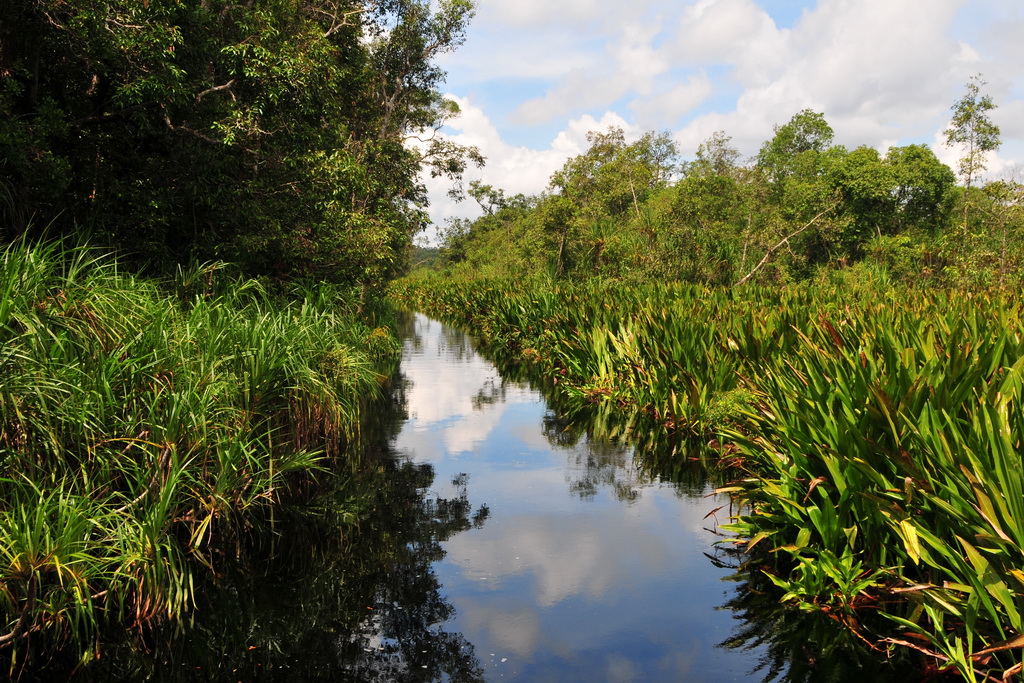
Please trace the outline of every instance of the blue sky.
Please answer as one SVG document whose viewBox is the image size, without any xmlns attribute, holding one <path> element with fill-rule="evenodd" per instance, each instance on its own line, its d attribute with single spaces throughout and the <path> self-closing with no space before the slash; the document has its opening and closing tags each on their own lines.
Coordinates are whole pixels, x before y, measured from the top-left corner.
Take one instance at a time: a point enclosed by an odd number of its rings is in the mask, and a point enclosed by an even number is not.
<svg viewBox="0 0 1024 683">
<path fill-rule="evenodd" d="M 618 125 L 634 138 L 651 129 L 671 132 L 684 159 L 715 131 L 724 131 L 745 156 L 754 155 L 776 126 L 806 107 L 822 113 L 836 132 L 836 141 L 850 148 L 865 144 L 883 151 L 894 144 L 927 143 L 951 166 L 959 155 L 941 143 L 951 109 L 971 75 L 981 73 L 998 108 L 990 116 L 1002 129 L 1003 147 L 989 160 L 989 178 L 1013 173 L 1024 160 L 1024 0 L 497 0 L 480 0 L 464 46 L 441 61 L 448 74 L 446 89 L 464 113 L 443 130 L 453 140 L 479 147 L 489 163 L 468 175 L 516 194 L 543 192 L 550 175 L 570 157 L 586 150 L 586 132 Z M 480 213 L 472 201 L 455 203 L 445 198 L 446 185 L 431 181 L 432 219 L 439 225 L 452 216 L 473 217 Z"/>
</svg>

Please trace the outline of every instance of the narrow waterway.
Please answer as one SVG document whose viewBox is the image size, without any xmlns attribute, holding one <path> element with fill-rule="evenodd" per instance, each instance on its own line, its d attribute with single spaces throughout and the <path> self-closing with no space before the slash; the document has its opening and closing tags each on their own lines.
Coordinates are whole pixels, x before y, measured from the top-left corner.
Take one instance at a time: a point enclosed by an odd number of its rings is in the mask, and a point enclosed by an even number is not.
<svg viewBox="0 0 1024 683">
<path fill-rule="evenodd" d="M 186 619 L 123 639 L 113 628 L 98 657 L 84 667 L 55 658 L 51 668 L 21 676 L 26 683 L 56 680 L 173 683 L 227 681 L 252 683 L 493 681 L 572 682 L 877 681 L 919 680 L 913 661 L 897 667 L 822 613 L 780 607 L 778 593 L 763 577 L 736 575 L 739 559 L 717 527 L 729 518 L 728 501 L 713 494 L 712 474 L 679 454 L 658 458 L 659 451 L 591 436 L 614 427 L 609 423 L 559 415 L 536 388 L 503 377 L 462 332 L 417 314 L 403 323 L 405 343 L 401 370 L 386 388 L 390 398 L 368 408 L 362 449 L 352 455 L 351 469 L 323 474 L 333 483 L 328 494 L 276 507 L 270 520 L 254 520 L 232 552 L 214 556 L 210 570 L 195 573 L 196 606 Z"/>
<path fill-rule="evenodd" d="M 765 672 L 753 671 L 764 656 L 762 648 L 722 648 L 738 628 L 735 613 L 722 607 L 736 598 L 736 583 L 726 579 L 732 572 L 714 560 L 724 554 L 716 545 L 716 523 L 727 520 L 727 500 L 714 496 L 711 484 L 680 484 L 641 473 L 628 446 L 584 437 L 559 421 L 539 392 L 523 384 L 503 380 L 493 365 L 478 354 L 465 334 L 417 314 L 410 325 L 402 364 L 408 415 L 395 441 L 396 452 L 417 464 L 429 464 L 435 473 L 431 494 L 441 499 L 463 498 L 477 510 L 475 525 L 443 542 L 444 556 L 432 566 L 445 600 L 455 609 L 443 629 L 460 634 L 474 650 L 486 680 L 562 681 L 707 681 L 762 680 Z"/>
</svg>

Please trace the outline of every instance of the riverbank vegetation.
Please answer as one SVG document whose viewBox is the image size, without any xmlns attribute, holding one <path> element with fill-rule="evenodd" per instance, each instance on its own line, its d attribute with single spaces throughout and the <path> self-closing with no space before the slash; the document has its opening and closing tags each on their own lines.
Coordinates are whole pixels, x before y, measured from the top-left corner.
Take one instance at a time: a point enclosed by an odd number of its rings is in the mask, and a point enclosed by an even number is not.
<svg viewBox="0 0 1024 683">
<path fill-rule="evenodd" d="M 312 505 L 361 464 L 355 448 L 370 405 L 398 358 L 393 320 L 380 305 L 380 286 L 408 267 L 414 235 L 426 224 L 424 173 L 457 180 L 467 165 L 483 163 L 478 152 L 432 136 L 458 109 L 439 92 L 445 75 L 435 60 L 461 44 L 474 9 L 469 0 L 361 2 L 314 0 L 256 3 L 100 0 L 86 3 L 0 1 L 0 288 L 0 647 L 13 677 L 28 676 L 48 657 L 88 661 L 130 630 L 137 645 L 161 623 L 180 624 L 195 603 L 196 588 L 252 530 L 273 522 L 291 502 Z M 335 528 L 356 521 L 364 495 L 334 496 L 329 505 Z"/>
<path fill-rule="evenodd" d="M 395 299 L 474 331 L 497 355 L 536 365 L 565 400 L 619 413 L 634 433 L 663 429 L 706 442 L 740 475 L 725 490 L 742 506 L 729 528 L 747 552 L 748 569 L 762 572 L 794 608 L 826 614 L 879 654 L 903 647 L 922 653 L 927 668 L 981 680 L 1013 678 L 1021 673 L 1024 590 L 1024 477 L 1022 473 L 1024 338 L 1019 297 L 1024 239 L 1024 185 L 1010 177 L 980 184 L 984 151 L 998 146 L 998 132 L 985 117 L 992 105 L 975 79 L 955 107 L 950 141 L 972 140 L 956 174 L 924 146 L 849 150 L 832 144 L 833 132 L 820 114 L 804 110 L 780 127 L 750 163 L 741 163 L 727 136 L 718 133 L 701 146 L 692 162 L 679 165 L 669 137 L 652 133 L 628 143 L 620 130 L 591 134 L 591 150 L 565 164 L 542 195 L 507 197 L 497 188 L 474 183 L 470 191 L 485 211 L 477 221 L 453 221 L 444 236 L 439 267 L 391 285 Z"/>
<path fill-rule="evenodd" d="M 1024 428 L 1020 386 L 1024 357 L 1020 304 L 1011 296 L 930 291 L 875 292 L 859 297 L 834 289 L 718 289 L 687 285 L 618 285 L 593 283 L 524 291 L 520 283 L 427 279 L 395 285 L 395 297 L 473 330 L 501 353 L 538 366 L 564 396 L 630 414 L 634 430 L 669 429 L 700 436 L 744 474 L 725 489 L 747 510 L 728 528 L 740 533 L 752 559 L 781 589 L 782 598 L 804 609 L 826 612 L 881 652 L 898 644 L 928 652 L 937 668 L 953 667 L 968 677 L 1015 668 L 1024 541 L 1019 535 L 1023 479 L 1019 447 Z M 862 625 L 864 612 L 879 610 L 892 621 L 887 628 Z"/>
<path fill-rule="evenodd" d="M 389 326 L 368 311 L 357 316 L 358 292 L 325 285 L 297 288 L 286 302 L 269 297 L 258 282 L 229 275 L 217 264 L 180 270 L 174 279 L 159 283 L 123 272 L 116 261 L 88 249 L 13 245 L 0 254 L 0 332 L 3 336 L 0 378 L 0 449 L 0 558 L 4 626 L 0 644 L 11 649 L 15 668 L 70 644 L 71 649 L 95 648 L 99 631 L 107 627 L 143 631 L 151 625 L 178 618 L 192 606 L 195 572 L 205 566 L 216 570 L 221 552 L 231 553 L 246 528 L 267 519 L 282 502 L 312 501 L 331 486 L 330 472 L 344 472 L 352 455 L 344 447 L 358 438 L 361 411 L 383 382 L 381 362 L 395 362 L 398 346 Z"/>
<path fill-rule="evenodd" d="M 951 287 L 973 289 L 992 286 L 1019 289 L 1022 283 L 1024 180 L 1012 170 L 989 182 L 979 182 L 987 152 L 998 147 L 999 132 L 986 115 L 995 105 L 979 91 L 984 82 L 976 78 L 954 108 L 956 116 L 949 132 L 951 145 L 967 144 L 957 172 L 942 163 L 928 146 L 918 144 L 879 150 L 863 146 L 852 150 L 834 143 L 834 132 L 822 114 L 806 109 L 779 126 L 753 159 L 744 160 L 725 132 L 716 132 L 684 163 L 668 133 L 650 132 L 630 142 L 620 128 L 589 134 L 590 148 L 552 175 L 547 191 L 533 196 L 507 196 L 501 189 L 475 182 L 468 191 L 484 212 L 478 220 L 452 219 L 441 234 L 442 271 L 457 276 L 556 279 L 605 279 L 630 282 L 674 282 L 726 286 L 756 283 L 778 287 L 798 283 Z"/>
</svg>

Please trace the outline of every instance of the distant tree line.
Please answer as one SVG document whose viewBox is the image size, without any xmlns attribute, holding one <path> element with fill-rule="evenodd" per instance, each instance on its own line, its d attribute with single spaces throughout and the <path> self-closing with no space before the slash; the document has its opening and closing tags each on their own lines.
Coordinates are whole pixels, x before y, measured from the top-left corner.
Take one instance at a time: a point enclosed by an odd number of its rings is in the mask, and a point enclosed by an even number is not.
<svg viewBox="0 0 1024 683">
<path fill-rule="evenodd" d="M 196 259 L 234 261 L 251 274 L 285 279 L 301 276 L 347 283 L 376 283 L 406 268 L 414 236 L 428 221 L 421 171 L 458 179 L 468 163 L 483 163 L 477 150 L 456 146 L 431 135 L 458 109 L 438 91 L 445 74 L 435 63 L 438 56 L 461 45 L 473 10 L 472 0 L 262 0 L 258 3 L 215 0 L 0 0 L 0 236 L 9 241 L 45 229 L 50 236 L 73 235 L 111 248 L 156 268 Z"/>
<path fill-rule="evenodd" d="M 947 139 L 964 151 L 958 174 L 941 162 L 927 145 L 892 147 L 884 153 L 865 145 L 852 150 L 833 143 L 834 133 L 822 114 L 805 109 L 777 128 L 753 159 L 745 161 L 724 132 L 715 133 L 697 149 L 694 159 L 682 163 L 669 134 L 651 132 L 630 143 L 620 129 L 589 133 L 590 150 L 570 160 L 552 176 L 548 190 L 536 196 L 508 196 L 494 187 L 472 182 L 469 192 L 485 210 L 482 218 L 450 221 L 443 232 L 442 261 L 452 270 L 494 275 L 532 273 L 552 277 L 684 280 L 709 284 L 780 283 L 829 278 L 976 287 L 1021 284 L 1024 272 L 1024 187 L 1018 177 L 978 184 L 986 153 L 999 147 L 999 132 L 986 115 L 996 105 L 980 91 L 981 79 L 973 78 L 955 107 Z"/>
</svg>

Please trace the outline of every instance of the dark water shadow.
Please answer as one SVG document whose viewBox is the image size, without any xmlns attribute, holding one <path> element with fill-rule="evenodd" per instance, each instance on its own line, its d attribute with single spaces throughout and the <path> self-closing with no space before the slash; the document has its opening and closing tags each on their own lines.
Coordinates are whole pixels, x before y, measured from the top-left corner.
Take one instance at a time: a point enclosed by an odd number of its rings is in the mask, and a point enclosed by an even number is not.
<svg viewBox="0 0 1024 683">
<path fill-rule="evenodd" d="M 368 409 L 361 447 L 350 470 L 332 473 L 327 493 L 275 509 L 272 517 L 251 520 L 232 548 L 212 557 L 213 571 L 195 570 L 195 609 L 186 621 L 140 631 L 111 631 L 103 636 L 98 659 L 83 666 L 58 654 L 21 676 L 22 681 L 148 681 L 174 683 L 197 681 L 483 681 L 482 668 L 472 645 L 459 633 L 445 630 L 453 611 L 431 566 L 445 555 L 442 544 L 457 533 L 485 524 L 488 510 L 470 505 L 463 482 L 454 481 L 455 495 L 443 498 L 429 492 L 436 476 L 431 465 L 411 463 L 391 451 L 390 444 L 406 416 L 402 375 L 394 374 L 387 400 Z"/>
</svg>

